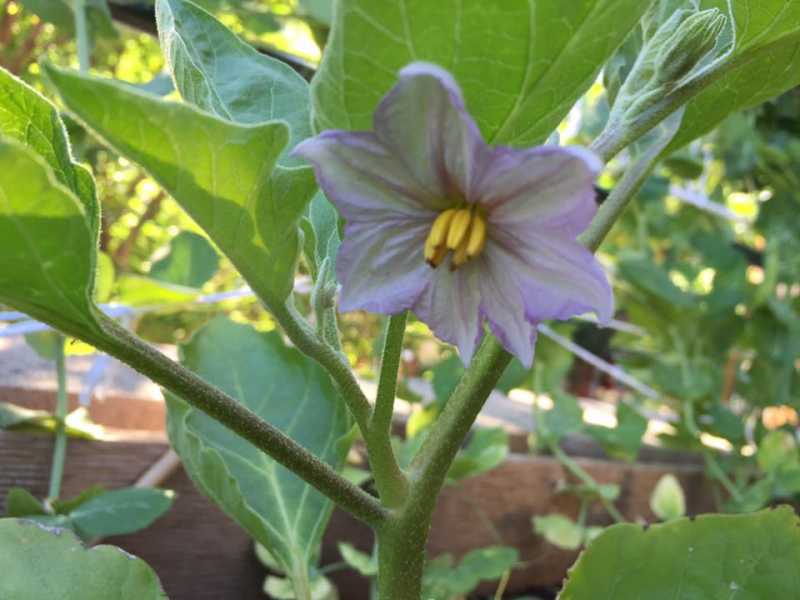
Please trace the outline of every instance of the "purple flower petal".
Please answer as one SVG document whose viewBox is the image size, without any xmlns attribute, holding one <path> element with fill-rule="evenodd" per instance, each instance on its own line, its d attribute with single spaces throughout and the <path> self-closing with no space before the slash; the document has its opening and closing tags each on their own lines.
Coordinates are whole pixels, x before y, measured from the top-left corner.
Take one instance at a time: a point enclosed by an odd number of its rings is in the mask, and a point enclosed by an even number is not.
<svg viewBox="0 0 800 600">
<path fill-rule="evenodd" d="M 295 148 L 292 153 L 303 157 L 313 165 L 319 183 L 326 195 L 337 207 L 347 221 L 381 221 L 405 216 L 417 218 L 436 215 L 434 209 L 428 207 L 436 202 L 413 180 L 400 162 L 380 144 L 374 134 L 367 132 L 326 131 L 316 137 L 304 141 Z"/>
<path fill-rule="evenodd" d="M 466 110 L 460 88 L 451 75 L 436 65 L 418 62 L 410 65 L 400 71 L 398 83 L 381 102 L 374 116 L 375 132 L 382 143 L 396 154 L 419 184 L 432 195 L 452 200 L 461 196 L 470 201 L 474 200 L 473 183 L 476 173 L 475 166 L 484 161 L 490 150 L 484 142 L 477 126 Z"/>
<path fill-rule="evenodd" d="M 588 312 L 595 312 L 601 322 L 606 322 L 613 316 L 614 306 L 612 289 L 600 264 L 591 252 L 575 240 L 558 233 L 534 228 L 521 235 L 518 228 L 495 229 L 490 243 L 497 267 L 513 275 L 517 280 L 524 300 L 526 318 L 533 323 L 554 319 L 565 319 Z"/>
<path fill-rule="evenodd" d="M 480 284 L 481 294 L 481 313 L 487 318 L 491 330 L 506 350 L 513 354 L 527 367 L 532 366 L 537 328 L 527 320 L 524 300 L 518 283 L 513 273 L 507 270 L 501 248 L 490 244 L 482 257 Z"/>
<path fill-rule="evenodd" d="M 382 222 L 351 222 L 346 225 L 344 238 L 337 257 L 337 275 L 342 285 L 340 307 L 343 311 L 362 310 L 384 314 L 395 314 L 408 309 L 414 304 L 432 277 L 432 270 L 425 262 L 423 254 L 424 242 L 430 228 L 430 221 L 418 222 L 403 220 L 386 220 Z"/>
<path fill-rule="evenodd" d="M 593 185 L 602 164 L 596 156 L 586 149 L 574 147 L 543 146 L 525 150 L 517 150 L 505 147 L 494 148 L 491 158 L 483 170 L 477 188 L 482 203 L 490 209 L 491 221 L 500 228 L 521 223 L 530 224 L 536 222 L 543 226 L 559 229 L 573 236 L 578 236 L 586 228 L 596 212 L 595 194 Z"/>
<path fill-rule="evenodd" d="M 537 323 L 593 311 L 604 321 L 613 315 L 613 299 L 610 286 L 598 261 L 576 239 L 596 213 L 594 182 L 602 163 L 590 151 L 579 148 L 542 147 L 524 150 L 486 146 L 474 121 L 466 112 L 461 92 L 453 77 L 436 65 L 415 63 L 401 70 L 398 83 L 380 103 L 374 118 L 375 132 L 328 131 L 299 145 L 294 152 L 311 161 L 322 189 L 348 222 L 337 260 L 337 273 L 342 284 L 341 309 L 393 314 L 410 308 L 441 339 L 457 346 L 465 364 L 469 362 L 484 333 L 484 320 L 505 348 L 529 366 L 533 359 Z M 486 210 L 460 212 L 439 220 L 428 258 L 440 265 L 434 270 L 425 262 L 424 247 L 434 222 L 447 208 L 457 208 L 462 200 L 481 204 Z M 461 267 L 451 270 L 455 255 Z M 482 236 L 484 219 L 487 238 L 485 246 Z"/>
<path fill-rule="evenodd" d="M 415 314 L 428 325 L 437 337 L 458 347 L 463 364 L 468 364 L 482 336 L 482 321 L 479 311 L 480 298 L 479 287 L 480 271 L 475 264 L 468 265 L 455 271 L 450 270 L 448 264 L 444 263 L 437 269 L 428 268 L 431 275 L 428 284 L 412 308 Z"/>
</svg>

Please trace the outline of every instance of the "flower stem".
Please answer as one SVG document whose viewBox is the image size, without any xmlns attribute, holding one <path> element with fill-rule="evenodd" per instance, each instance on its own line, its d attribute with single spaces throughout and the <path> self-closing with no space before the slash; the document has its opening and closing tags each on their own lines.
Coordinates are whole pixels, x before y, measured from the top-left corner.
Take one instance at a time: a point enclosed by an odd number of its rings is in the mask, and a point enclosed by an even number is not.
<svg viewBox="0 0 800 600">
<path fill-rule="evenodd" d="M 285 304 L 277 306 L 268 306 L 273 315 L 280 324 L 293 344 L 302 352 L 316 361 L 326 370 L 336 383 L 364 438 L 368 438 L 369 424 L 372 413 L 372 409 L 352 371 L 346 359 L 343 355 L 320 338 L 306 321 L 297 311 L 290 298 Z"/>
<path fill-rule="evenodd" d="M 419 600 L 425 557 L 425 546 L 437 497 L 444 483 L 451 464 L 482 407 L 511 358 L 494 337 L 487 335 L 468 369 L 450 398 L 411 466 L 411 480 L 406 501 L 377 528 L 379 558 L 378 597 L 394 600 Z"/>
<path fill-rule="evenodd" d="M 91 42 L 88 29 L 86 10 L 86 0 L 73 0 L 74 4 L 73 6 L 75 26 L 76 40 L 79 63 L 79 68 L 81 72 L 88 72 L 90 67 L 91 51 Z"/>
<path fill-rule="evenodd" d="M 262 419 L 243 405 L 189 370 L 174 362 L 129 332 L 115 321 L 103 316 L 99 316 L 104 335 L 86 335 L 86 341 L 103 351 L 119 359 L 180 397 L 253 444 L 279 463 L 296 474 L 353 515 L 374 527 L 383 522 L 388 514 L 378 501 L 363 490 L 353 485 L 329 466 L 275 427 Z"/>
<path fill-rule="evenodd" d="M 370 462 L 378 491 L 385 506 L 396 507 L 403 503 L 408 491 L 408 481 L 398 464 L 391 443 L 391 430 L 398 373 L 407 318 L 407 311 L 400 314 L 391 316 L 386 327 L 379 382 L 374 412 L 369 423 L 367 443 Z"/>
<path fill-rule="evenodd" d="M 673 138 L 682 122 L 683 110 L 682 109 L 669 117 L 659 132 L 657 137 L 625 173 L 598 210 L 594 218 L 587 229 L 578 237 L 579 241 L 592 251 L 596 251 L 616 221 L 634 197 L 644 182 L 663 151 Z"/>
<path fill-rule="evenodd" d="M 56 431 L 48 495 L 48 501 L 56 500 L 60 496 L 66 453 L 67 437 L 65 420 L 68 408 L 68 395 L 66 377 L 65 338 L 57 333 L 55 341 L 55 360 L 57 375 L 57 397 L 55 413 L 56 425 Z"/>
</svg>

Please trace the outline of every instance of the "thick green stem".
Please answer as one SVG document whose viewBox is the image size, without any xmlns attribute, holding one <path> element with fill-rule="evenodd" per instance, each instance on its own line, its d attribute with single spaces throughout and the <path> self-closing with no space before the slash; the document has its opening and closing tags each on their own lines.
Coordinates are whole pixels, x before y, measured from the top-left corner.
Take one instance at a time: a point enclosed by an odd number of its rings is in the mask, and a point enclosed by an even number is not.
<svg viewBox="0 0 800 600">
<path fill-rule="evenodd" d="M 407 503 L 405 511 L 386 520 L 376 532 L 377 536 L 379 573 L 378 580 L 378 599 L 383 600 L 420 600 L 422 592 L 422 579 L 425 562 L 425 550 L 430 524 L 430 514 L 426 514 L 412 503 Z"/>
<path fill-rule="evenodd" d="M 87 73 L 90 67 L 91 53 L 91 43 L 88 26 L 86 11 L 86 0 L 74 0 L 74 16 L 76 40 L 80 71 Z"/>
<path fill-rule="evenodd" d="M 408 481 L 398 464 L 391 443 L 391 430 L 398 373 L 407 318 L 407 311 L 389 318 L 385 334 L 379 382 L 374 411 L 370 421 L 367 441 L 370 463 L 377 487 L 384 505 L 390 507 L 400 506 L 407 495 Z"/>
<path fill-rule="evenodd" d="M 388 513 L 377 500 L 342 477 L 329 466 L 279 430 L 262 419 L 243 405 L 133 335 L 113 320 L 99 316 L 105 335 L 86 336 L 89 343 L 124 362 L 182 398 L 194 407 L 204 412 L 250 442 L 285 467 L 289 469 L 358 518 L 375 527 L 382 523 Z"/>
<path fill-rule="evenodd" d="M 381 600 L 419 600 L 425 557 L 425 546 L 437 497 L 444 483 L 451 464 L 482 407 L 511 359 L 511 355 L 504 350 L 493 336 L 486 336 L 481 346 L 419 452 L 411 467 L 411 481 L 407 498 L 401 507 L 377 529 L 379 552 L 379 588 Z"/>
<path fill-rule="evenodd" d="M 61 490 L 66 452 L 67 440 L 66 425 L 65 421 L 68 408 L 68 394 L 66 377 L 65 340 L 63 336 L 58 334 L 55 341 L 55 360 L 57 375 L 57 399 L 55 412 L 56 426 L 56 431 L 48 495 L 50 501 L 58 499 Z"/>
</svg>

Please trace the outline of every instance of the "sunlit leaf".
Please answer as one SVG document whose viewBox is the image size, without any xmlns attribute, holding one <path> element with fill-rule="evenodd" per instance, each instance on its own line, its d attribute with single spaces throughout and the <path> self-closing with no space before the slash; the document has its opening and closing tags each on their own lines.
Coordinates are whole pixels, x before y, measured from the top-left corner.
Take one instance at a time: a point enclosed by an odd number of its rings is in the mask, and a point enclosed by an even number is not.
<svg viewBox="0 0 800 600">
<path fill-rule="evenodd" d="M 281 303 L 291 291 L 300 247 L 298 220 L 316 188 L 311 169 L 275 167 L 275 161 L 288 142 L 288 128 L 282 120 L 254 125 L 240 125 L 200 111 L 193 107 L 146 95 L 121 84 L 59 69 L 45 63 L 44 69 L 71 111 L 120 153 L 142 165 L 184 208 L 234 264 L 256 293 L 269 303 Z"/>
<path fill-rule="evenodd" d="M 452 72 L 464 90 L 467 105 L 489 142 L 528 146 L 546 139 L 594 80 L 608 57 L 634 27 L 650 3 L 642 0 L 586 0 L 567 2 L 556 0 L 487 2 L 483 0 L 432 2 L 428 0 L 397 2 L 375 2 L 371 0 L 342 0 L 335 11 L 332 31 L 321 66 L 312 86 L 316 126 L 320 129 L 370 129 L 372 114 L 380 99 L 396 81 L 397 70 L 416 60 L 438 63 Z"/>
<path fill-rule="evenodd" d="M 316 563 L 320 540 L 332 510 L 332 502 L 307 483 L 213 419 L 170 395 L 168 405 L 168 425 L 170 438 L 195 483 L 270 552 L 299 590 L 310 584 L 309 567 Z M 183 364 L 223 390 L 304 446 L 336 469 L 344 467 L 344 456 L 336 443 L 351 430 L 350 419 L 328 376 L 318 365 L 295 349 L 286 347 L 277 332 L 262 334 L 247 326 L 219 317 L 197 333 L 180 351 Z"/>
</svg>

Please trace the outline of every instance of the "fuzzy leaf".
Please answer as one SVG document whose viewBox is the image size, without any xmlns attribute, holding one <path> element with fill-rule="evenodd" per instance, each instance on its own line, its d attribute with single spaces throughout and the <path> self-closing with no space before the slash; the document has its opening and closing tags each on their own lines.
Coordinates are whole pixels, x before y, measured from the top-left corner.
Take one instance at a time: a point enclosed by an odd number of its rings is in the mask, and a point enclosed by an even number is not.
<svg viewBox="0 0 800 600">
<path fill-rule="evenodd" d="M 280 564 L 282 571 L 302 589 L 312 580 L 308 569 L 316 562 L 320 540 L 332 510 L 332 502 L 291 472 L 278 464 L 252 445 L 204 414 L 192 408 L 173 396 L 168 396 L 168 426 L 170 439 L 194 482 L 230 516 L 251 534 Z M 344 467 L 344 456 L 336 443 L 351 430 L 350 419 L 329 377 L 317 364 L 294 349 L 286 347 L 277 332 L 262 333 L 219 316 L 198 332 L 181 350 L 182 363 L 283 431 L 336 469 Z"/>
</svg>

